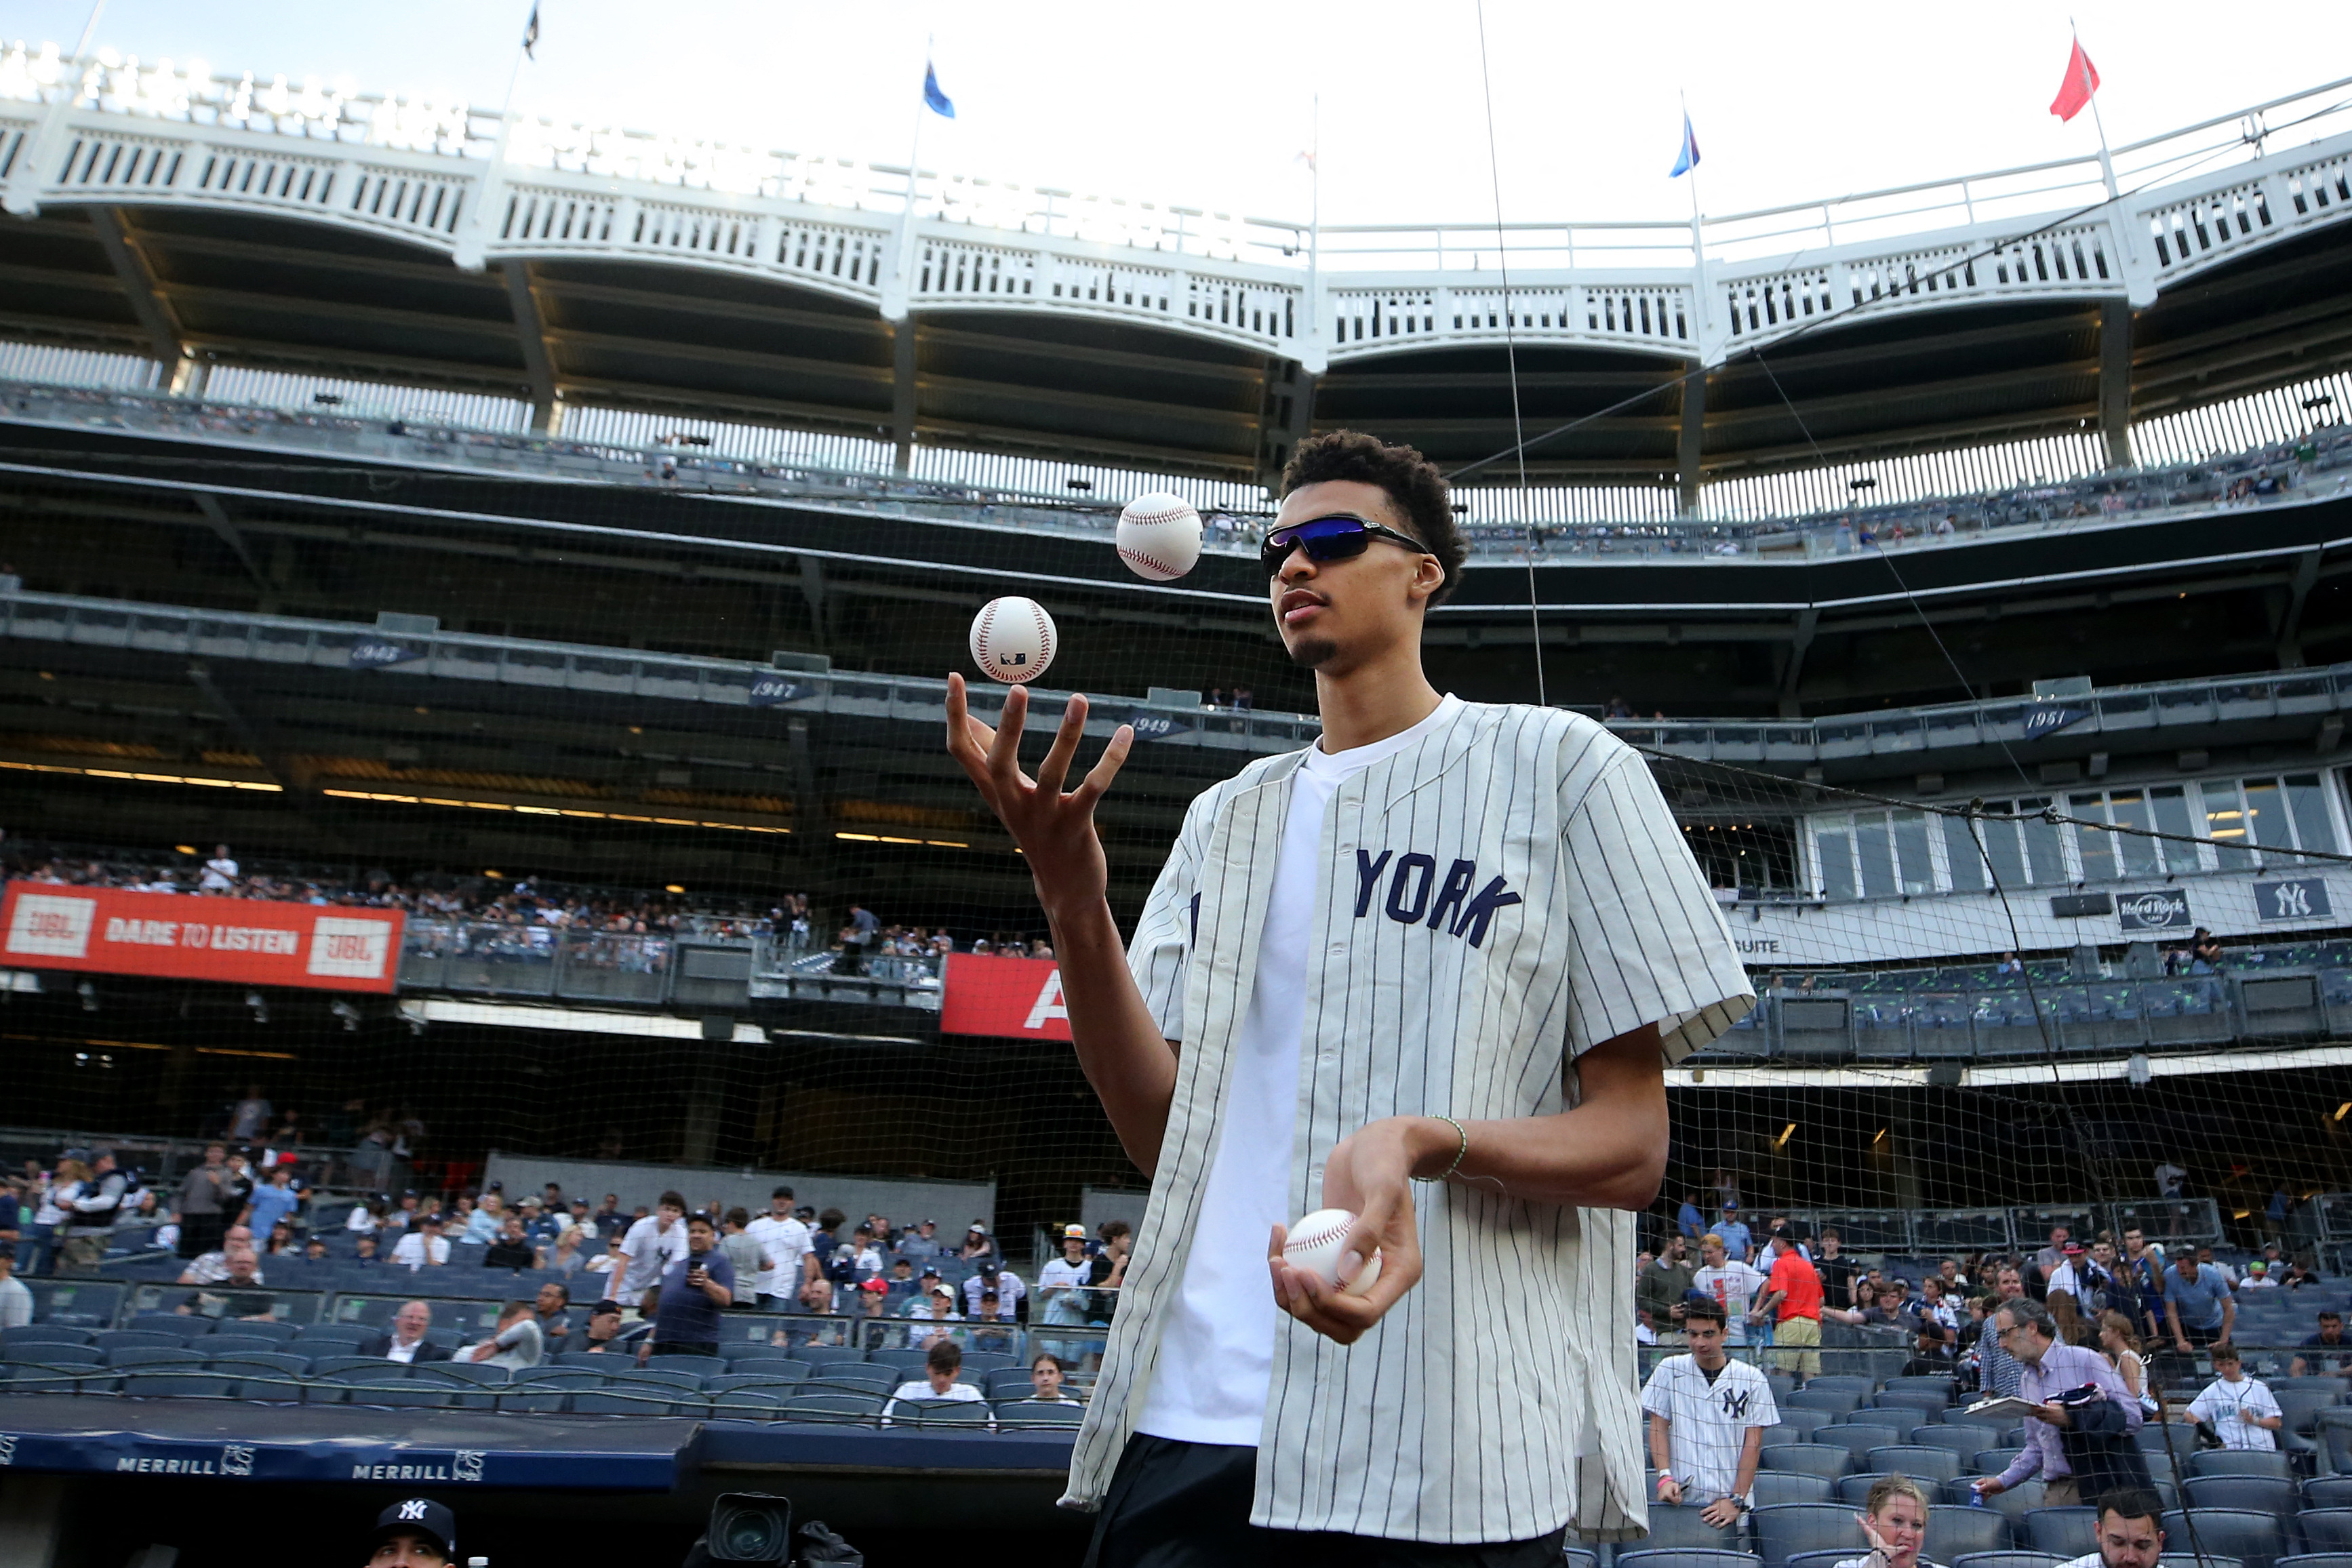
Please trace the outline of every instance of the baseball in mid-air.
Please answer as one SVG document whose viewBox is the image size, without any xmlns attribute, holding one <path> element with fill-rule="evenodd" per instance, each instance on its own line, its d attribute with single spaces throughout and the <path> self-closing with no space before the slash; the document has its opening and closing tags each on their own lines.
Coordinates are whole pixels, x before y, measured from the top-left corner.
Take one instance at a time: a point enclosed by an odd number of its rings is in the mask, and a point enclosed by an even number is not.
<svg viewBox="0 0 2352 1568">
<path fill-rule="evenodd" d="M 1026 597 L 1009 596 L 993 600 L 982 607 L 971 625 L 970 648 L 976 665 L 992 679 L 1010 684 L 1025 684 L 1044 674 L 1057 651 L 1058 638 L 1054 622 L 1043 607 Z"/>
<path fill-rule="evenodd" d="M 1346 1209 L 1328 1208 L 1308 1213 L 1288 1228 L 1283 1251 L 1284 1260 L 1291 1267 L 1314 1275 L 1342 1294 L 1361 1294 L 1371 1288 L 1381 1273 L 1381 1257 L 1375 1249 L 1352 1278 L 1343 1287 L 1336 1275 L 1344 1242 L 1358 1215 Z"/>
<path fill-rule="evenodd" d="M 1152 492 L 1134 498 L 1122 510 L 1115 534 L 1119 557 L 1134 573 L 1150 581 L 1168 581 L 1186 575 L 1197 563 L 1201 551 L 1202 520 L 1193 506 L 1178 496 Z"/>
</svg>

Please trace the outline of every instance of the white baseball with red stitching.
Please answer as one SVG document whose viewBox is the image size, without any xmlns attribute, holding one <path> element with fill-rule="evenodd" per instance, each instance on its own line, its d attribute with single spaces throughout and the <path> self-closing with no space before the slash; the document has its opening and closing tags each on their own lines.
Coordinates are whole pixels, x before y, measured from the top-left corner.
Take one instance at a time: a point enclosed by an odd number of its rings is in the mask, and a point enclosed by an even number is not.
<svg viewBox="0 0 2352 1568">
<path fill-rule="evenodd" d="M 992 679 L 1010 684 L 1027 683 L 1043 674 L 1053 661 L 1059 641 L 1055 624 L 1044 608 L 1025 597 L 1009 596 L 993 600 L 982 607 L 971 626 L 970 649 L 976 665 Z"/>
<path fill-rule="evenodd" d="M 1130 570 L 1150 581 L 1168 581 L 1186 575 L 1199 561 L 1202 523 L 1196 509 L 1181 497 L 1163 492 L 1136 497 L 1121 511 L 1116 535 L 1118 555 Z"/>
<path fill-rule="evenodd" d="M 1362 1294 L 1378 1280 L 1381 1264 L 1381 1254 L 1375 1249 L 1351 1281 L 1342 1289 L 1336 1276 L 1342 1246 L 1358 1216 L 1353 1211 L 1328 1207 L 1302 1217 L 1286 1233 L 1283 1254 L 1285 1261 L 1296 1270 L 1315 1274 L 1325 1283 L 1348 1294 Z"/>
</svg>

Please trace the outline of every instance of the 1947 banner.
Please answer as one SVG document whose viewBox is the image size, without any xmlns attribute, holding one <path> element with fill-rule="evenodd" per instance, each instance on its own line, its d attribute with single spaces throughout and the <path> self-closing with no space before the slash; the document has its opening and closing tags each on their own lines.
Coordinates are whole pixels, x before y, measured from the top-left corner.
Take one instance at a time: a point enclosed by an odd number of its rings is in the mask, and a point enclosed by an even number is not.
<svg viewBox="0 0 2352 1568">
<path fill-rule="evenodd" d="M 1072 1038 L 1055 961 L 953 953 L 948 956 L 943 979 L 940 1026 L 943 1033 L 1067 1040 Z"/>
<path fill-rule="evenodd" d="M 27 967 L 387 993 L 394 989 L 404 919 L 402 912 L 11 882 L 0 910 L 0 957 Z"/>
</svg>

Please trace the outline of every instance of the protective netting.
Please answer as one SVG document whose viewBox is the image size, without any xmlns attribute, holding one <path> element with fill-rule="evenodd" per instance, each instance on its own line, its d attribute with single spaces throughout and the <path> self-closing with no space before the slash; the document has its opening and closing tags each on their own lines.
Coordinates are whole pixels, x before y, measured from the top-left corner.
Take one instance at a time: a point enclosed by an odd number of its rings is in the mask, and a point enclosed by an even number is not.
<svg viewBox="0 0 2352 1568">
<path fill-rule="evenodd" d="M 388 990 L 58 968 L 24 957 L 7 1007 L 15 1160 L 110 1137 L 167 1194 L 210 1135 L 291 1151 L 316 1196 L 297 1218 L 323 1232 L 377 1193 L 452 1202 L 493 1178 L 642 1208 L 675 1185 L 693 1205 L 758 1211 L 778 1180 L 811 1207 L 961 1231 L 978 1217 L 1020 1273 L 1069 1225 L 1133 1221 L 1139 1186 L 1063 1042 L 1044 928 L 1019 859 L 941 748 L 940 693 L 981 601 L 1011 591 L 1045 602 L 1065 637 L 1032 720 L 1043 731 L 1073 688 L 1097 695 L 1087 756 L 1125 720 L 1146 736 L 1101 813 L 1117 914 L 1131 924 L 1191 798 L 1252 758 L 1313 740 L 1311 685 L 1282 659 L 1259 601 L 1213 573 L 1178 593 L 1144 593 L 1104 561 L 1109 546 L 940 502 L 924 514 L 530 475 L 436 470 L 86 436 L 15 449 L 0 488 L 11 543 L 0 789 L 11 879 L 177 901 L 214 925 L 231 901 L 404 918 Z M 1675 1145 L 1645 1238 L 1661 1243 L 1693 1193 L 1704 1226 L 1735 1187 L 1752 1233 L 1777 1218 L 1910 1280 L 2043 1249 L 2053 1228 L 2252 1255 L 2268 1240 L 2334 1274 L 2347 1081 L 2336 1040 L 2352 1021 L 2352 944 L 2332 907 L 2351 840 L 2339 773 L 2315 755 L 2126 780 L 1992 759 L 1963 793 L 1874 792 L 1677 753 L 1645 726 L 1618 726 L 1646 750 L 1757 980 L 1759 1009 L 1670 1080 Z M 272 1285 L 373 1322 L 396 1296 L 352 1285 L 339 1233 L 322 1266 L 271 1254 Z M 1900 1364 L 1916 1349 L 1902 1313 L 1836 1328 L 1832 1351 Z M 2266 1341 L 2300 1341 L 2319 1297 L 2284 1292 Z M 1502 655 L 1469 695 L 1525 695 Z"/>
</svg>

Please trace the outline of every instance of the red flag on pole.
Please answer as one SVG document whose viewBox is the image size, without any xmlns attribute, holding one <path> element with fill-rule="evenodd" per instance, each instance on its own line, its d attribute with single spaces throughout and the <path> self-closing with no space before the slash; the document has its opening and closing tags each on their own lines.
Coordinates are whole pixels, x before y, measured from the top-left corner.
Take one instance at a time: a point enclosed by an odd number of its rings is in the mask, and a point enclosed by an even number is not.
<svg viewBox="0 0 2352 1568">
<path fill-rule="evenodd" d="M 2087 105 L 2100 83 L 2098 73 L 2077 38 L 2074 43 L 2062 88 L 2050 107 L 2050 111 L 2064 121 L 2069 121 Z"/>
</svg>

